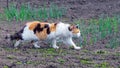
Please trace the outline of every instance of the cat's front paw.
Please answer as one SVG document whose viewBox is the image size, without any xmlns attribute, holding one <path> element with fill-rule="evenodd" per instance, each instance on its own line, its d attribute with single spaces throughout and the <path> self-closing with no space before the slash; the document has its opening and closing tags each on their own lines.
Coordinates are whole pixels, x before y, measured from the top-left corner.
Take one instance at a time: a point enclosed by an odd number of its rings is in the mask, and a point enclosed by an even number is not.
<svg viewBox="0 0 120 68">
<path fill-rule="evenodd" d="M 52 48 L 59 49 L 59 47 L 57 46 L 52 46 L 54 47 Z"/>
<path fill-rule="evenodd" d="M 74 49 L 78 50 L 82 48 L 80 47 L 74 47 Z"/>
</svg>

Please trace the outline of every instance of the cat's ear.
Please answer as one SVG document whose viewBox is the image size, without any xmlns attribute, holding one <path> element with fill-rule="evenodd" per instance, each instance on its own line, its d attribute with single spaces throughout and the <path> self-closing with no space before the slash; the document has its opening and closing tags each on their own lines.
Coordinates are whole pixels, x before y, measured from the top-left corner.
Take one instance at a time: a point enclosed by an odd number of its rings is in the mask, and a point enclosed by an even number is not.
<svg viewBox="0 0 120 68">
<path fill-rule="evenodd" d="M 78 23 L 76 26 L 75 24 L 75 28 L 79 28 L 79 27 Z"/>
<path fill-rule="evenodd" d="M 53 24 L 56 26 L 59 22 L 60 21 L 57 21 Z"/>
<path fill-rule="evenodd" d="M 79 26 L 80 25 L 72 25 L 68 27 L 69 31 L 73 31 L 72 30 L 77 28 L 78 30 Z"/>
<path fill-rule="evenodd" d="M 55 27 L 58 23 L 54 23 Z"/>
<path fill-rule="evenodd" d="M 77 25 L 73 25 L 73 29 L 77 29 L 76 28 L 78 29 L 79 28 L 79 24 L 75 24 Z"/>
<path fill-rule="evenodd" d="M 71 31 L 74 29 L 74 25 L 72 25 L 68 27 L 68 30 Z"/>
</svg>

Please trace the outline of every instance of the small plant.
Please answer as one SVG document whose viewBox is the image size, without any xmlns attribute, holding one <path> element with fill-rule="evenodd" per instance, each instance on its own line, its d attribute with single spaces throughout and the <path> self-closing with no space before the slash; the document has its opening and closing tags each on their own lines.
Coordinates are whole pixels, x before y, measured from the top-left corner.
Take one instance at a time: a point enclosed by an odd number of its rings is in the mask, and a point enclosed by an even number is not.
<svg viewBox="0 0 120 68">
<path fill-rule="evenodd" d="M 100 50 L 96 51 L 96 54 L 106 54 L 107 52 L 103 50 Z"/>
<path fill-rule="evenodd" d="M 6 65 L 4 66 L 2 67 L 4 68 L 10 68 Z"/>
<path fill-rule="evenodd" d="M 26 64 L 32 64 L 32 61 L 27 61 Z"/>
<path fill-rule="evenodd" d="M 23 63 L 21 61 L 17 61 L 17 62 L 15 63 L 19 65 Z"/>
<path fill-rule="evenodd" d="M 95 67 L 96 68 L 110 68 L 109 64 L 106 62 L 104 62 L 100 64 L 96 64 Z"/>
<path fill-rule="evenodd" d="M 82 52 L 87 53 L 91 51 L 88 50 L 82 50 Z"/>
<path fill-rule="evenodd" d="M 53 48 L 48 48 L 50 49 L 44 49 L 43 52 L 44 52 L 43 55 L 45 57 L 49 57 L 53 58 L 53 56 L 56 56 L 60 54 Z"/>
<path fill-rule="evenodd" d="M 66 63 L 65 62 L 65 60 L 61 58 L 58 58 L 57 61 L 62 64 Z"/>
<path fill-rule="evenodd" d="M 88 58 L 81 58 L 80 61 L 80 63 L 85 64 L 93 64 L 92 60 Z"/>
<path fill-rule="evenodd" d="M 74 23 L 78 24 L 79 24 L 79 25 L 83 39 L 82 45 L 92 45 L 99 41 L 104 40 L 107 38 L 110 38 L 106 40 L 109 41 L 103 44 L 107 44 L 107 47 L 114 48 L 118 47 L 120 43 L 120 37 L 119 33 L 120 33 L 119 29 L 120 25 L 119 27 L 120 23 L 119 24 L 120 20 L 120 16 L 116 16 L 110 17 L 107 16 L 103 17 L 103 16 L 97 19 L 82 20 L 79 20 Z"/>
<path fill-rule="evenodd" d="M 16 57 L 12 55 L 8 55 L 7 58 L 10 59 L 14 59 Z"/>
<path fill-rule="evenodd" d="M 30 4 L 25 5 L 27 4 L 22 4 L 18 9 L 17 6 L 18 5 L 12 4 L 8 7 L 10 8 L 4 8 L 4 13 L 1 15 L 0 13 L 0 18 L 4 18 L 2 19 L 6 18 L 6 20 L 11 21 L 16 20 L 17 21 L 32 20 L 36 19 L 40 20 L 44 19 L 45 20 L 49 18 L 60 18 L 66 13 L 66 9 L 62 7 L 58 7 L 57 5 L 53 4 L 50 5 L 50 7 L 45 7 L 47 6 L 35 8 L 30 6 Z"/>
</svg>

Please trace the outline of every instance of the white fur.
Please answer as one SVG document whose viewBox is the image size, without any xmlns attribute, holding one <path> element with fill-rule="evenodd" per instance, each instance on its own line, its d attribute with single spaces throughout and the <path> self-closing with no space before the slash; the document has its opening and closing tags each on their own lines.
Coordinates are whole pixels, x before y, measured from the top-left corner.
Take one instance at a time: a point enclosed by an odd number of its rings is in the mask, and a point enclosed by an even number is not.
<svg viewBox="0 0 120 68">
<path fill-rule="evenodd" d="M 19 45 L 20 44 L 21 40 L 20 40 L 16 41 L 16 43 L 14 45 L 14 46 L 16 49 Z"/>
<path fill-rule="evenodd" d="M 58 23 L 56 27 L 56 31 L 51 33 L 51 34 L 48 35 L 48 39 L 50 39 L 58 37 L 67 37 L 72 36 L 72 34 L 68 29 L 68 28 L 70 25 L 69 24 L 65 24 L 61 22 L 59 23 Z"/>
<path fill-rule="evenodd" d="M 22 34 L 22 38 L 25 40 L 39 40 L 39 39 L 34 33 L 32 30 L 29 30 L 29 26 L 26 26 L 24 29 L 23 33 Z"/>
<path fill-rule="evenodd" d="M 37 45 L 38 43 L 38 41 L 34 42 L 33 43 L 34 47 L 36 48 L 40 48 L 41 47 Z"/>
<path fill-rule="evenodd" d="M 58 49 L 59 48 L 56 44 L 57 37 L 58 38 L 62 38 L 64 44 L 65 43 L 67 45 L 75 47 L 73 48 L 75 49 L 80 49 L 80 47 L 76 46 L 74 42 L 73 43 L 72 38 L 73 36 L 80 37 L 80 33 L 76 34 L 73 34 L 70 30 L 69 32 L 68 27 L 71 25 L 67 24 L 64 23 L 60 22 L 59 22 L 56 27 L 56 31 L 50 33 L 47 37 L 47 39 L 52 40 L 52 47 Z M 23 39 L 26 40 L 39 40 L 39 39 L 34 33 L 31 29 L 30 31 L 28 27 L 30 26 L 26 26 L 24 29 L 22 36 Z M 37 45 L 37 42 L 35 42 L 33 43 L 34 47 L 39 48 L 41 47 Z M 19 45 L 14 45 L 17 46 Z"/>
</svg>

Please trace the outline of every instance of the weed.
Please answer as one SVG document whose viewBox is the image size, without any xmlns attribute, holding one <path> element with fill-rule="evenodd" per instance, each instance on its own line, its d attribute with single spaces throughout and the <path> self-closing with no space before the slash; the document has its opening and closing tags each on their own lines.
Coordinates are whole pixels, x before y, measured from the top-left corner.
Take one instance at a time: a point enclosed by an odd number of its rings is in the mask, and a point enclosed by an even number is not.
<svg viewBox="0 0 120 68">
<path fill-rule="evenodd" d="M 120 56 L 120 52 L 116 52 L 115 54 L 116 56 Z"/>
<path fill-rule="evenodd" d="M 16 57 L 12 55 L 8 55 L 7 58 L 10 59 L 14 59 Z"/>
<path fill-rule="evenodd" d="M 120 37 L 119 33 L 120 33 L 119 29 L 120 25 L 119 27 L 120 23 L 119 24 L 120 20 L 120 16 L 116 16 L 110 17 L 106 16 L 106 17 L 101 16 L 100 18 L 96 19 L 90 19 L 86 21 L 84 20 L 79 20 L 74 23 L 78 24 L 79 24 L 79 25 L 83 39 L 82 45 L 92 45 L 99 41 L 109 37 L 111 38 L 107 40 L 109 42 L 105 44 L 107 44 L 107 47 L 114 48 L 118 47 L 120 43 Z"/>
<path fill-rule="evenodd" d="M 104 62 L 100 64 L 96 64 L 95 67 L 96 68 L 110 68 L 109 64 L 106 62 Z"/>
<path fill-rule="evenodd" d="M 46 50 L 45 53 L 49 55 L 56 55 L 57 54 L 54 48 L 50 48 Z"/>
<path fill-rule="evenodd" d="M 57 54 L 61 55 L 63 51 L 62 49 L 59 49 L 59 53 Z"/>
<path fill-rule="evenodd" d="M 62 64 L 66 63 L 65 62 L 65 60 L 61 58 L 58 58 L 57 61 Z"/>
<path fill-rule="evenodd" d="M 4 66 L 2 67 L 4 68 L 10 68 L 6 65 Z"/>
<path fill-rule="evenodd" d="M 55 56 L 59 55 L 57 51 L 53 48 L 51 48 L 43 50 L 44 53 L 43 54 L 44 57 L 51 57 L 52 60 L 53 56 Z"/>
<path fill-rule="evenodd" d="M 32 61 L 27 61 L 26 64 L 32 64 Z"/>
<path fill-rule="evenodd" d="M 25 5 L 27 4 L 23 4 L 19 7 L 21 8 L 17 8 L 15 4 L 12 4 L 8 7 L 10 8 L 4 8 L 4 13 L 1 15 L 0 13 L 0 18 L 6 18 L 6 20 L 10 21 L 14 20 L 18 21 L 31 20 L 37 19 L 40 20 L 44 19 L 45 20 L 49 18 L 60 18 L 66 13 L 66 9 L 62 7 L 58 7 L 57 5 L 53 4 L 50 5 L 50 7 L 45 7 L 47 6 L 37 8 L 31 7 L 30 4 Z"/>
<path fill-rule="evenodd" d="M 89 53 L 91 51 L 87 50 L 82 50 L 82 52 Z"/>
<path fill-rule="evenodd" d="M 98 50 L 97 49 L 96 54 L 106 54 L 107 52 L 103 50 Z"/>
<path fill-rule="evenodd" d="M 80 58 L 80 63 L 85 64 L 93 64 L 92 60 L 88 58 L 82 58 L 81 60 Z"/>
<path fill-rule="evenodd" d="M 21 61 L 17 61 L 16 64 L 20 64 L 19 65 L 23 63 Z"/>
</svg>

